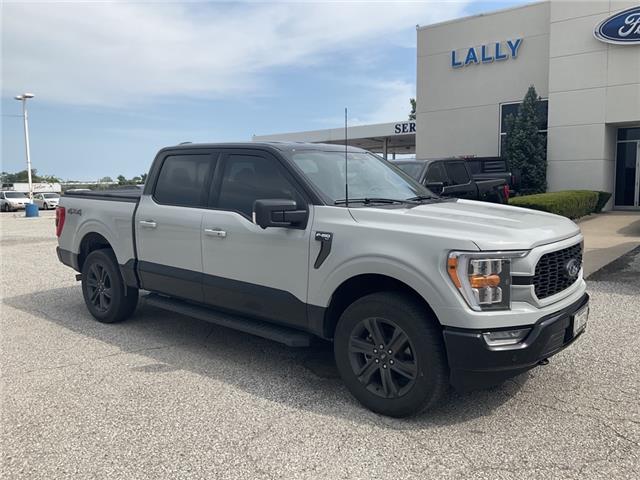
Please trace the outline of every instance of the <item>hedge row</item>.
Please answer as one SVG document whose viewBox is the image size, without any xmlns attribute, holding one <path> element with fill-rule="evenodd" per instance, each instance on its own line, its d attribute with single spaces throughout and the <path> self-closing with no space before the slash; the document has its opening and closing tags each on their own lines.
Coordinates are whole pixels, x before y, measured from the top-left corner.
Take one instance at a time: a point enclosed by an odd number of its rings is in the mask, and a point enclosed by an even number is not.
<svg viewBox="0 0 640 480">
<path fill-rule="evenodd" d="M 573 191 L 565 191 L 545 193 L 511 198 L 509 202 L 511 205 L 549 212 L 567 217 L 573 219 L 579 218 L 595 212 L 600 212 L 610 197 L 612 193 L 583 190 L 575 190 Z"/>
</svg>

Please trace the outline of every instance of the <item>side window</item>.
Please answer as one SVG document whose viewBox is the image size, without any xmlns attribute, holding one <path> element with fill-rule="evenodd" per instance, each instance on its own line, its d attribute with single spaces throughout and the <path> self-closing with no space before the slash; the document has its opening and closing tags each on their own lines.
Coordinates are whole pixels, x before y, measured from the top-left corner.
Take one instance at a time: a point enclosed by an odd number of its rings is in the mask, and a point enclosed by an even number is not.
<svg viewBox="0 0 640 480">
<path fill-rule="evenodd" d="M 299 207 L 304 203 L 294 187 L 285 176 L 281 165 L 273 158 L 254 155 L 232 154 L 226 157 L 217 205 L 217 208 L 239 212 L 251 218 L 255 200 L 262 199 L 292 199 L 296 201 Z"/>
<path fill-rule="evenodd" d="M 469 183 L 470 179 L 466 168 L 464 162 L 446 162 L 446 168 L 448 175 L 451 180 L 452 184 L 456 185 Z"/>
<path fill-rule="evenodd" d="M 205 191 L 204 186 L 209 177 L 209 173 L 215 162 L 210 155 L 173 155 L 166 158 L 162 165 L 155 188 L 153 197 L 157 202 L 162 204 L 192 207 L 205 206 Z"/>
<path fill-rule="evenodd" d="M 438 183 L 440 182 L 446 185 L 447 181 L 447 177 L 442 162 L 437 162 L 430 165 L 427 172 L 426 177 L 426 183 Z"/>
</svg>

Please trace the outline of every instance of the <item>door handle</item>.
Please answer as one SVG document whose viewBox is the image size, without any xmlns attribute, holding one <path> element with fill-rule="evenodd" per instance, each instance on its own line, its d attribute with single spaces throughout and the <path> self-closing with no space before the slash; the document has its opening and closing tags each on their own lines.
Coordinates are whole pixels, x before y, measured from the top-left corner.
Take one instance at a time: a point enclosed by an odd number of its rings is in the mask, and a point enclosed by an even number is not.
<svg viewBox="0 0 640 480">
<path fill-rule="evenodd" d="M 227 232 L 220 229 L 214 228 L 205 228 L 204 231 L 206 235 L 213 236 L 221 238 L 225 238 L 227 234 Z"/>
<path fill-rule="evenodd" d="M 139 223 L 142 227 L 147 228 L 155 228 L 157 227 L 157 223 L 155 221 L 149 220 L 143 220 L 139 221 Z"/>
</svg>

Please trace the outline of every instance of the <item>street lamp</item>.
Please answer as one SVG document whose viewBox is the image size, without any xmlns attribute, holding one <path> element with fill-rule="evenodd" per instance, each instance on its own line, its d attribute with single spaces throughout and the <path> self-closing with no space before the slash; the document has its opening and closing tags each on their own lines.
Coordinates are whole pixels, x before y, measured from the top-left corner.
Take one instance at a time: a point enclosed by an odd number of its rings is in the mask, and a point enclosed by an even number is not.
<svg viewBox="0 0 640 480">
<path fill-rule="evenodd" d="M 34 98 L 34 94 L 30 93 L 24 93 L 13 98 L 22 102 L 23 112 L 24 129 L 25 139 L 25 143 L 27 166 L 27 170 L 29 190 L 29 198 L 32 200 L 33 196 L 32 177 L 31 170 L 30 147 L 29 142 L 28 119 L 28 115 L 26 105 L 26 100 Z"/>
</svg>

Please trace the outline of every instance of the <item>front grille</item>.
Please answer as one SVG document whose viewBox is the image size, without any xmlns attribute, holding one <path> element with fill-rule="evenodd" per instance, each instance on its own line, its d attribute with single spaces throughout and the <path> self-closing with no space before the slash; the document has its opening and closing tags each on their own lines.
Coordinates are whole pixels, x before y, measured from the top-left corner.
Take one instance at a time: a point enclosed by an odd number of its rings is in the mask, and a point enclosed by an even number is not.
<svg viewBox="0 0 640 480">
<path fill-rule="evenodd" d="M 580 268 L 582 264 L 582 243 L 570 247 L 543 255 L 538 262 L 535 269 L 535 275 L 533 280 L 534 290 L 538 299 L 542 299 L 556 294 L 564 290 L 573 284 L 577 280 L 577 276 L 570 276 L 567 271 L 567 264 L 574 258 L 578 263 Z"/>
</svg>

